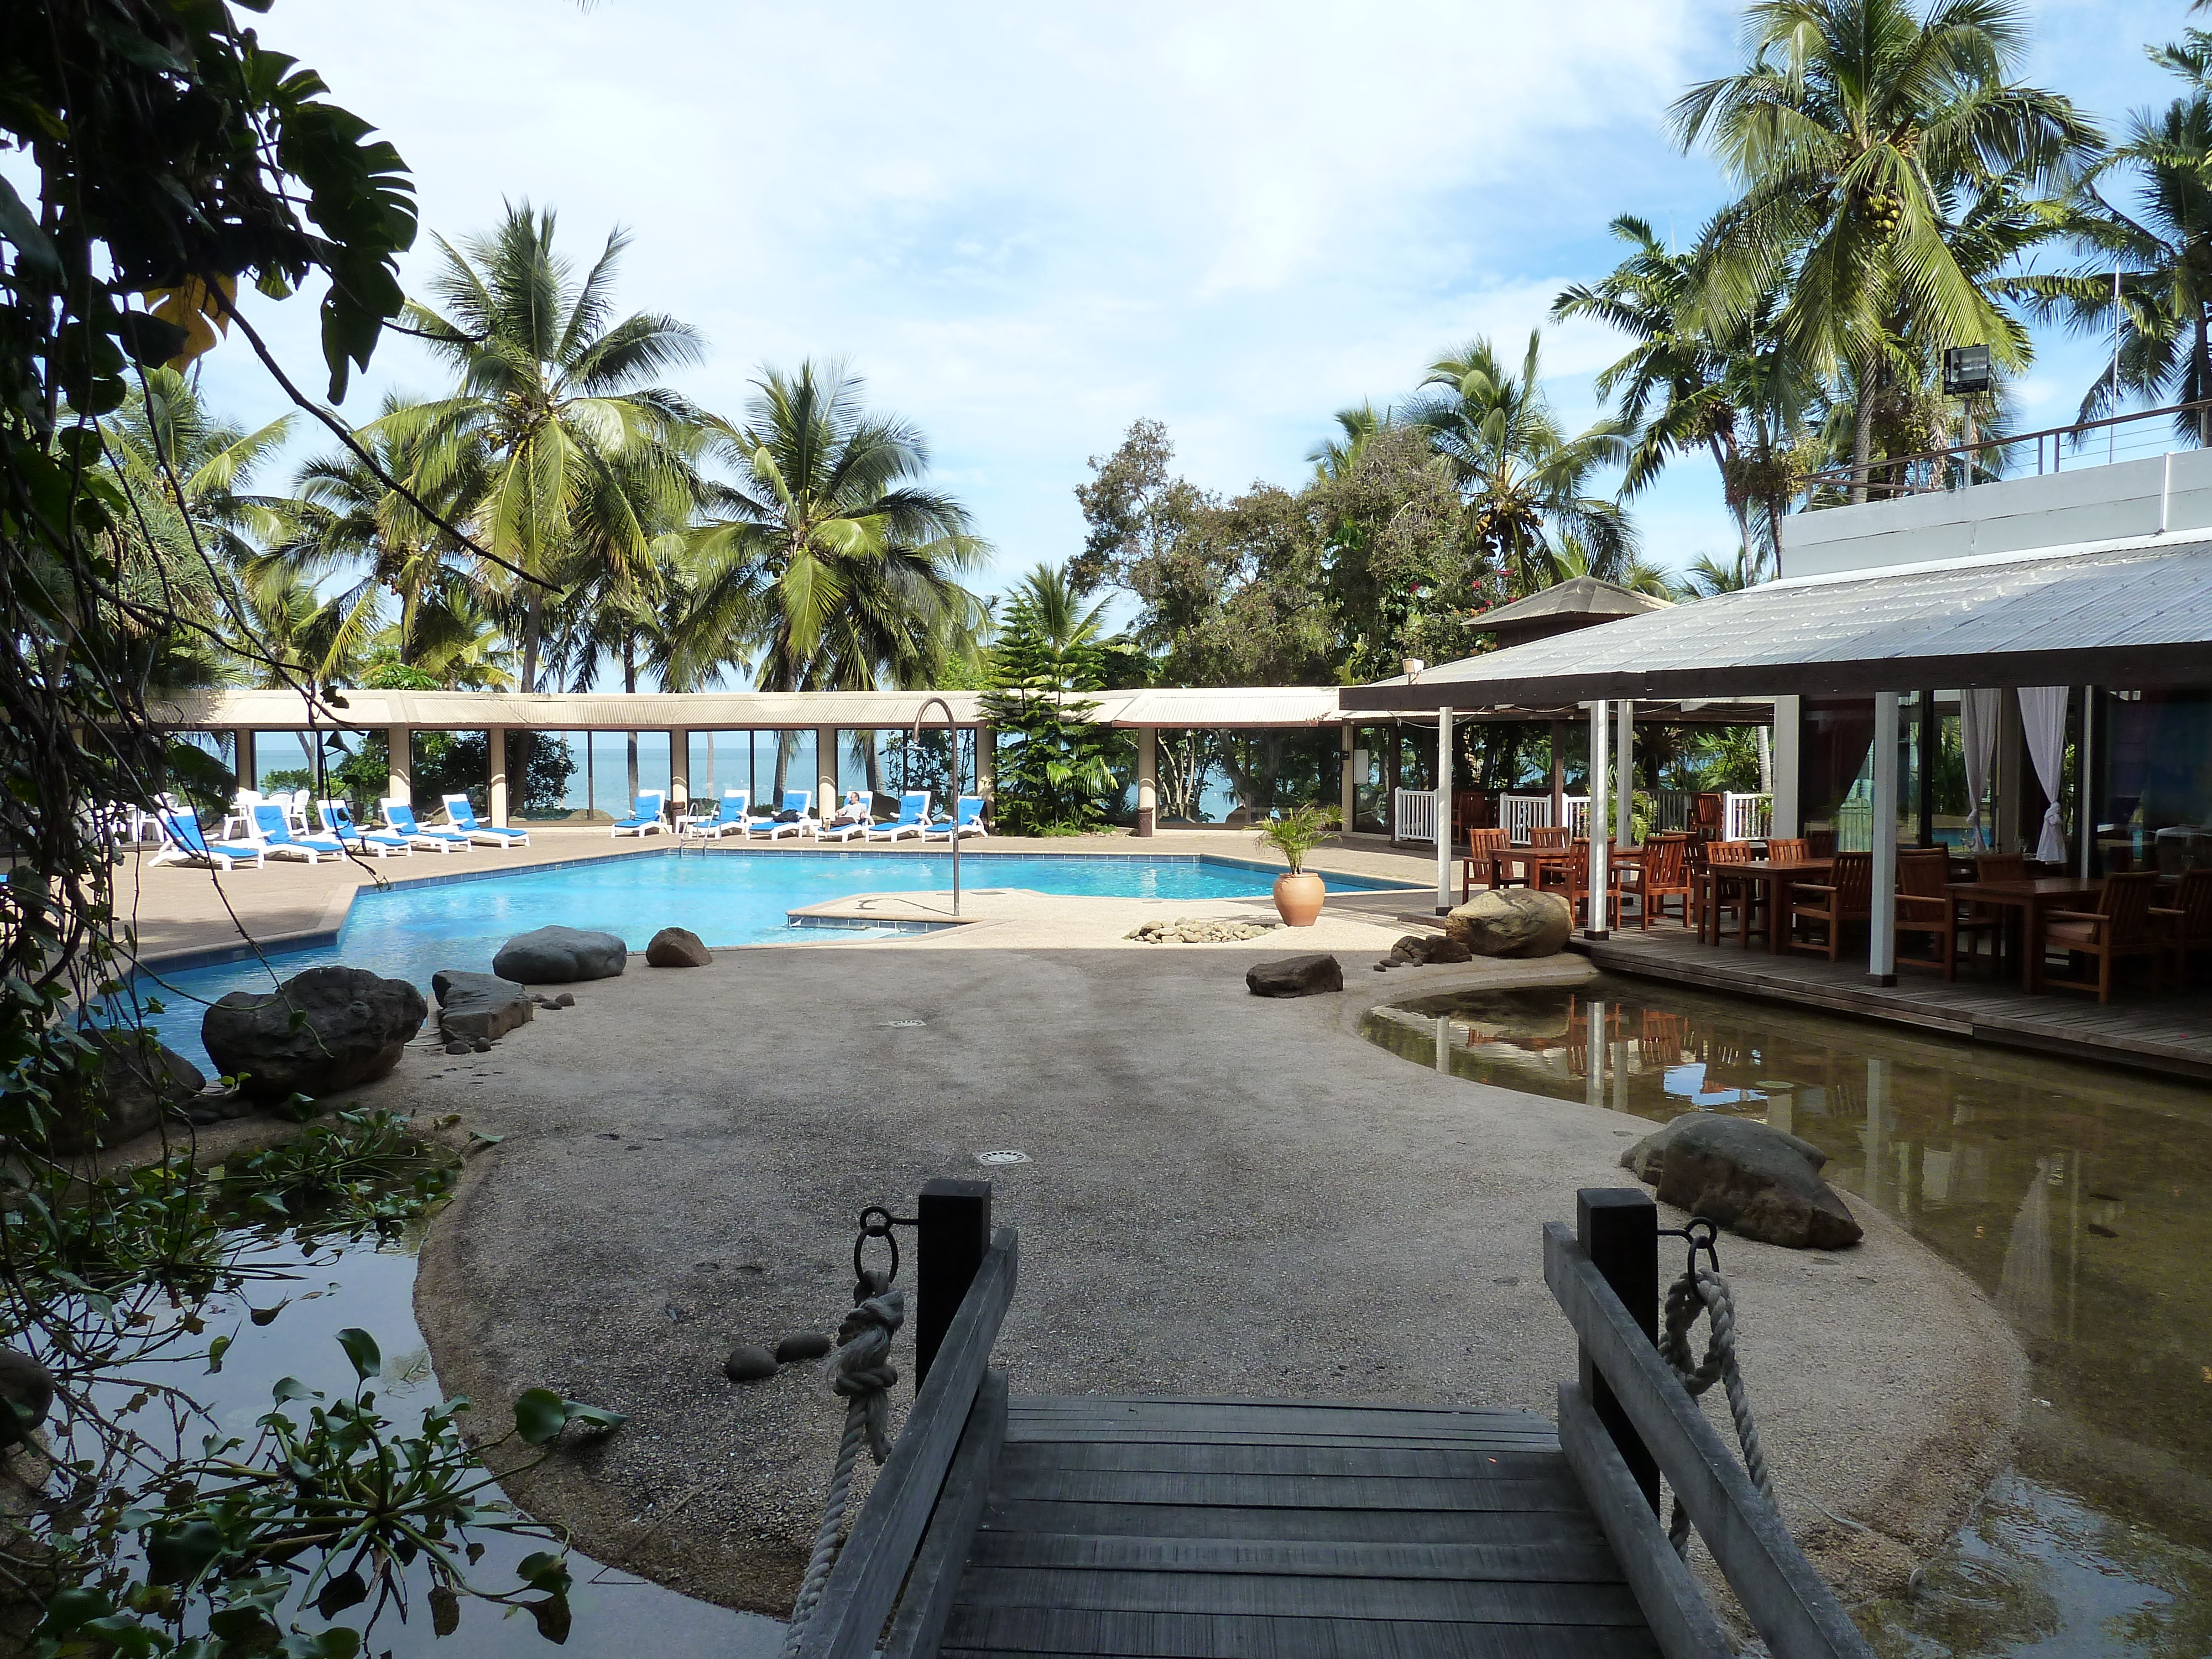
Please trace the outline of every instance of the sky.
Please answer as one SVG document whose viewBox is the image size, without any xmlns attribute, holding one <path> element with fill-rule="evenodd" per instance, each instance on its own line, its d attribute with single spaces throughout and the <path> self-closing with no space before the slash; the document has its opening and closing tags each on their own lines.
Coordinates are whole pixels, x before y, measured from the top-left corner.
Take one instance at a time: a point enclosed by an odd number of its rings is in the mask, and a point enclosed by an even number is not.
<svg viewBox="0 0 2212 1659">
<path fill-rule="evenodd" d="M 338 100 L 382 127 L 413 170 L 425 228 L 402 274 L 416 288 L 439 257 L 433 233 L 457 240 L 490 228 L 510 201 L 557 208 L 560 246 L 581 263 L 620 225 L 630 234 L 617 304 L 681 317 L 707 336 L 706 363 L 674 378 L 698 404 L 737 416 L 761 367 L 843 356 L 866 380 L 871 405 L 913 420 L 928 437 L 936 482 L 963 498 L 995 552 L 973 584 L 985 592 L 1079 550 L 1084 528 L 1072 491 L 1137 418 L 1166 422 L 1185 477 L 1221 493 L 1300 479 L 1339 408 L 1404 398 L 1432 360 L 1482 334 L 1516 358 L 1565 283 L 1595 279 L 1618 261 L 1607 222 L 1630 211 L 1686 241 L 1727 194 L 1713 163 L 1674 148 L 1664 112 L 1686 85 L 1736 66 L 1738 7 L 1698 0 L 1553 0 L 1553 3 L 1094 3 L 790 6 L 674 0 L 278 0 L 261 37 L 323 73 Z M 2141 48 L 2184 27 L 2184 0 L 2040 0 L 2027 73 L 2106 120 L 2172 95 Z M 1646 556 L 1673 568 L 1734 544 L 1711 465 L 1683 464 L 1633 505 Z M 1622 346 L 1599 325 L 1546 327 L 1547 392 L 1571 425 L 1596 415 L 1590 379 Z M 2106 348 L 2048 337 L 2021 392 L 2028 425 L 2067 419 Z M 204 390 L 234 417 L 257 423 L 287 406 L 240 341 L 206 359 Z M 385 388 L 430 394 L 442 380 L 416 343 L 388 338 L 342 409 L 365 421 Z M 312 295 L 251 310 L 297 379 L 321 387 Z"/>
</svg>

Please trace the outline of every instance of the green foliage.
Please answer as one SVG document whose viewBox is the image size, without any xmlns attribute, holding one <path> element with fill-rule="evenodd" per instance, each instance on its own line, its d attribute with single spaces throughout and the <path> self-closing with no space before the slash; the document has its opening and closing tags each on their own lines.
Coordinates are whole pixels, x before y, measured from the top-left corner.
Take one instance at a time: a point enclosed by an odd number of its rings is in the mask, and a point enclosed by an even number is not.
<svg viewBox="0 0 2212 1659">
<path fill-rule="evenodd" d="M 986 719 L 998 729 L 996 817 L 1011 834 L 1081 833 L 1106 824 L 1105 797 L 1118 792 L 1117 765 L 1126 766 L 1129 744 L 1123 735 L 1089 719 L 1098 705 L 1083 694 L 1106 689 L 1121 674 L 1141 672 L 1140 662 L 1121 642 L 1100 637 L 1098 612 L 1082 613 L 1065 573 L 1040 566 L 1006 605 L 997 640 L 989 654 L 988 689 L 982 701 Z"/>
<path fill-rule="evenodd" d="M 1303 872 L 1305 857 L 1338 829 L 1337 816 L 1317 805 L 1306 805 L 1261 822 L 1255 840 L 1261 848 L 1275 850 L 1284 856 L 1292 874 Z"/>
</svg>

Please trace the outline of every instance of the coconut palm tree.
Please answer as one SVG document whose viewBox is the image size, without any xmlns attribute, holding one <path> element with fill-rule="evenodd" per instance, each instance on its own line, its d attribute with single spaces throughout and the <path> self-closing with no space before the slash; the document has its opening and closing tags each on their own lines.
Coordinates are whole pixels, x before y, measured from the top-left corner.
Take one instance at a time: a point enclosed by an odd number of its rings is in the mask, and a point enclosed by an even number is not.
<svg viewBox="0 0 2212 1659">
<path fill-rule="evenodd" d="M 1760 0 L 1744 20 L 1752 62 L 1743 71 L 1693 86 L 1672 106 L 1675 134 L 1685 149 L 1702 143 L 1714 152 L 1743 192 L 1709 228 L 1698 260 L 1701 305 L 1719 330 L 1742 323 L 1771 291 L 1785 295 L 1774 319 L 1783 338 L 1826 374 L 1848 368 L 1860 386 L 1876 389 L 1908 326 L 1925 337 L 1922 353 L 1958 344 L 1988 343 L 1995 362 L 2017 369 L 2030 353 L 2025 329 L 1961 263 L 1948 235 L 1956 195 L 2008 178 L 2032 189 L 2053 185 L 2097 148 L 2100 136 L 2065 98 L 2011 79 L 2027 46 L 2026 19 L 2014 0 L 1934 0 L 1924 16 L 1907 0 Z M 1853 434 L 1853 500 L 1864 500 L 1876 400 L 1860 397 Z"/>
<path fill-rule="evenodd" d="M 2039 320 L 2061 317 L 2077 332 L 2108 336 L 2114 324 L 2114 276 L 2118 272 L 2123 326 L 2118 390 L 2164 404 L 2200 404 L 2212 398 L 2212 34 L 2191 29 L 2184 42 L 2149 50 L 2152 61 L 2185 79 L 2188 90 L 2162 110 L 2133 114 L 2122 140 L 2084 179 L 2057 222 L 2087 259 L 2072 273 L 2015 278 L 2006 285 Z M 2082 398 L 2079 416 L 2083 422 L 2112 411 L 2115 389 L 2109 371 L 2100 374 Z M 2212 410 L 2180 410 L 2174 422 L 2185 442 L 2212 443 Z M 2121 199 L 2120 186 L 2131 186 L 2132 201 Z"/>
<path fill-rule="evenodd" d="M 1388 408 L 1377 411 L 1370 401 L 1339 410 L 1334 417 L 1340 436 L 1323 440 L 1307 453 L 1306 459 L 1315 465 L 1316 478 L 1339 480 L 1349 475 L 1372 436 L 1393 425 L 1394 413 Z"/>
<path fill-rule="evenodd" d="M 580 276 L 554 250 L 555 214 L 513 205 L 495 231 L 456 247 L 439 238 L 443 260 L 429 287 L 442 311 L 411 303 L 407 316 L 459 378 L 451 397 L 394 410 L 374 422 L 396 445 L 415 448 L 420 459 L 406 483 L 433 495 L 448 489 L 480 447 L 484 476 L 471 523 L 488 550 L 538 580 L 522 580 L 510 597 L 520 612 L 522 690 L 537 690 L 550 584 L 561 585 L 644 560 L 660 521 L 689 514 L 690 479 L 680 437 L 697 419 L 684 399 L 656 382 L 668 370 L 699 361 L 702 340 L 691 327 L 659 313 L 613 316 L 613 276 L 629 239 L 615 230 L 595 262 Z"/>
<path fill-rule="evenodd" d="M 924 685 L 949 654 L 965 654 L 987 613 L 956 577 L 986 556 L 988 545 L 972 532 L 966 510 L 952 495 L 924 486 L 929 459 L 925 439 L 910 423 L 864 409 L 861 380 L 840 363 L 805 363 L 793 374 L 764 370 L 742 426 L 708 421 L 708 449 L 726 462 L 732 481 L 711 496 L 703 528 L 695 532 L 696 587 L 671 658 L 683 673 L 744 655 L 762 690 L 872 690 L 884 684 Z M 789 756 L 780 753 L 775 788 L 780 796 Z"/>
<path fill-rule="evenodd" d="M 1571 439 L 1565 434 L 1540 388 L 1540 331 L 1533 331 L 1517 374 L 1505 368 L 1486 337 L 1435 363 L 1421 384 L 1438 392 L 1416 402 L 1405 416 L 1449 465 L 1465 501 L 1464 533 L 1493 565 L 1505 572 L 1517 595 L 1533 592 L 1559 579 L 1559 552 L 1570 537 L 1580 543 L 1591 573 L 1607 578 L 1626 566 L 1636 550 L 1633 529 L 1618 502 L 1591 493 L 1592 480 L 1603 467 L 1626 464 L 1632 447 L 1629 424 L 1607 417 Z"/>
</svg>

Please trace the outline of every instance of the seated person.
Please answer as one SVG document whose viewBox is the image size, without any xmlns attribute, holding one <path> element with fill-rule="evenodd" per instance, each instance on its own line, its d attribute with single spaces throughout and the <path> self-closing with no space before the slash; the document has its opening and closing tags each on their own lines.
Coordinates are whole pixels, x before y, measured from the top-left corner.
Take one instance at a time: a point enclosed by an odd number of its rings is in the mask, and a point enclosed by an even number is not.
<svg viewBox="0 0 2212 1659">
<path fill-rule="evenodd" d="M 843 802 L 830 821 L 834 824 L 865 824 L 872 822 L 870 798 L 864 791 L 848 791 Z"/>
</svg>

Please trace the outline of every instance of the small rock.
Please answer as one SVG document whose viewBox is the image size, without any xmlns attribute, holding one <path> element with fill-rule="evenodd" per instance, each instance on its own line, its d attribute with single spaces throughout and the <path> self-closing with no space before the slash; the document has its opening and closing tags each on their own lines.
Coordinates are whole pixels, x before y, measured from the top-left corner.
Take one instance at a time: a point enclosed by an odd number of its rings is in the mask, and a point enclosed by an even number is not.
<svg viewBox="0 0 2212 1659">
<path fill-rule="evenodd" d="M 622 939 L 613 933 L 551 926 L 518 935 L 506 941 L 495 958 L 492 969 L 497 977 L 526 985 L 568 982 L 620 975 L 627 962 L 627 948 Z"/>
<path fill-rule="evenodd" d="M 558 994 L 554 1002 L 556 1007 L 565 1009 L 575 1006 L 576 999 L 573 994 L 565 992 Z"/>
<path fill-rule="evenodd" d="M 149 1033 L 116 1027 L 82 1030 L 80 1035 L 94 1048 L 95 1076 L 88 1087 L 72 1077 L 55 1091 L 48 1122 L 47 1149 L 65 1155 L 118 1145 L 155 1127 L 166 1108 L 184 1109 L 201 1093 L 206 1080 L 189 1061 L 161 1044 Z"/>
<path fill-rule="evenodd" d="M 433 991 L 440 1005 L 439 1021 L 441 1032 L 448 1040 L 496 1040 L 534 1017 L 534 1004 L 522 985 L 492 975 L 442 969 L 433 975 Z"/>
<path fill-rule="evenodd" d="M 726 1358 L 723 1368 L 725 1376 L 732 1382 L 746 1382 L 764 1380 L 775 1375 L 778 1368 L 776 1358 L 765 1348 L 757 1345 L 741 1344 L 732 1349 Z"/>
<path fill-rule="evenodd" d="M 487 1054 L 492 1051 L 493 1044 L 488 1038 L 477 1038 L 472 1045 L 473 1052 L 479 1054 Z"/>
<path fill-rule="evenodd" d="M 196 1127 L 210 1127 L 223 1121 L 221 1113 L 210 1108 L 195 1108 L 188 1113 L 189 1121 Z"/>
<path fill-rule="evenodd" d="M 449 1055 L 458 1056 L 468 1054 L 472 1052 L 471 1045 L 467 1042 L 457 1040 L 447 1042 L 444 1046 L 444 1052 Z"/>
<path fill-rule="evenodd" d="M 1652 1166 L 1656 1139 L 1656 1195 L 1661 1202 L 1701 1215 L 1743 1237 L 1789 1248 L 1832 1249 L 1859 1243 L 1863 1231 L 1844 1203 L 1818 1173 L 1826 1156 L 1804 1140 L 1762 1123 L 1709 1113 L 1686 1114 L 1624 1153 L 1623 1164 L 1641 1173 Z"/>
<path fill-rule="evenodd" d="M 832 1346 L 830 1337 L 817 1333 L 805 1333 L 788 1335 L 779 1340 L 773 1357 L 779 1362 L 788 1363 L 818 1359 L 827 1355 Z"/>
<path fill-rule="evenodd" d="M 1254 965 L 1246 975 L 1248 988 L 1255 996 L 1291 998 L 1342 991 L 1343 986 L 1341 966 L 1331 954 L 1315 954 L 1284 958 Z"/>
<path fill-rule="evenodd" d="M 0 1349 L 0 1400 L 10 1409 L 0 1413 L 0 1445 L 11 1444 L 29 1436 L 45 1419 L 52 1402 L 53 1385 L 50 1374 L 37 1361 L 15 1350 Z"/>
<path fill-rule="evenodd" d="M 703 967 L 714 964 L 713 954 L 696 934 L 682 927 L 670 927 L 660 929 L 648 943 L 645 957 L 649 966 L 665 968 Z"/>
</svg>

